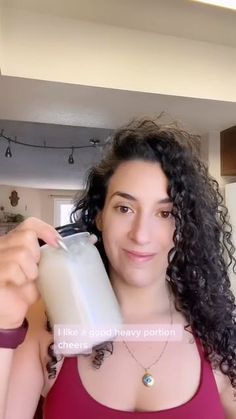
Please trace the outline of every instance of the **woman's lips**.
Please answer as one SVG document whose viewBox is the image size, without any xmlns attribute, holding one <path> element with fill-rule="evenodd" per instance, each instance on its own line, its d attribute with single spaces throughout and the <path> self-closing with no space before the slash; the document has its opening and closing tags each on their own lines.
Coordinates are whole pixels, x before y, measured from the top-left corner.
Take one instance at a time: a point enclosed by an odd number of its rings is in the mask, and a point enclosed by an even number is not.
<svg viewBox="0 0 236 419">
<path fill-rule="evenodd" d="M 154 253 L 150 253 L 142 252 L 131 251 L 125 250 L 125 252 L 130 260 L 134 261 L 135 262 L 146 262 L 152 259 L 155 255 Z"/>
</svg>

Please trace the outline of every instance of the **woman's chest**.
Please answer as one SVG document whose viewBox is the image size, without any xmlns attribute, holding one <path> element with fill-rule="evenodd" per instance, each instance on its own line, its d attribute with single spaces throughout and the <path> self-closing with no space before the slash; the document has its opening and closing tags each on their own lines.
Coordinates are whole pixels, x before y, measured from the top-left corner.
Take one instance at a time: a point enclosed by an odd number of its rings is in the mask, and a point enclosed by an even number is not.
<svg viewBox="0 0 236 419">
<path fill-rule="evenodd" d="M 200 384 L 201 374 L 201 360 L 197 346 L 192 334 L 184 330 L 181 341 L 174 342 L 170 341 L 162 354 L 165 342 L 127 342 L 134 357 L 133 358 L 122 342 L 115 342 L 113 346 L 113 354 L 105 357 L 100 368 L 96 370 L 92 365 L 91 357 L 78 356 L 77 369 L 75 364 L 76 382 L 82 387 L 82 391 L 97 402 L 108 407 L 120 410 L 133 411 L 152 411 L 163 410 L 181 405 L 189 401 L 195 396 Z M 45 397 L 55 383 L 63 363 L 63 362 L 56 363 L 56 379 L 50 380 L 45 366 L 45 384 L 43 393 Z M 152 387 L 147 387 L 142 383 L 142 378 L 145 373 L 145 368 L 153 364 L 150 370 L 155 382 Z M 220 394 L 224 384 L 220 373 L 215 372 L 215 380 Z M 46 356 L 49 340 L 45 340 L 43 362 L 46 367 Z M 185 319 L 181 317 L 176 317 L 180 324 L 185 324 Z"/>
<path fill-rule="evenodd" d="M 201 362 L 196 344 L 191 344 L 172 342 L 169 343 L 163 355 L 149 371 L 154 379 L 154 385 L 150 387 L 144 385 L 142 379 L 145 372 L 144 368 L 153 363 L 158 358 L 164 344 L 162 341 L 153 346 L 153 342 L 143 350 L 141 346 L 130 345 L 136 358 L 143 366 L 143 367 L 129 354 L 123 344 L 119 343 L 114 345 L 114 351 L 113 355 L 105 359 L 100 369 L 96 370 L 91 366 L 91 360 L 79 357 L 78 362 L 78 370 L 81 382 L 86 392 L 96 401 L 108 407 L 120 410 L 135 411 L 155 411 L 175 407 L 185 403 L 191 399 L 197 391 L 199 386 L 201 373 Z"/>
</svg>

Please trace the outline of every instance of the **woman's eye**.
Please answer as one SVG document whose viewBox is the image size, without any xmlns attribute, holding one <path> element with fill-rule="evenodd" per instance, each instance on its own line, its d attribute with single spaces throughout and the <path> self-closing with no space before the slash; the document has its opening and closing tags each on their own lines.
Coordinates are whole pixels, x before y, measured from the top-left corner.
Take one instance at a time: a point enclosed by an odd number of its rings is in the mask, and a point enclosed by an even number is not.
<svg viewBox="0 0 236 419">
<path fill-rule="evenodd" d="M 122 205 L 116 207 L 120 213 L 126 214 L 127 213 L 131 212 L 131 209 L 130 208 L 126 206 L 120 206 Z"/>
<path fill-rule="evenodd" d="M 161 218 L 170 218 L 172 214 L 171 211 L 160 211 L 159 213 Z"/>
</svg>

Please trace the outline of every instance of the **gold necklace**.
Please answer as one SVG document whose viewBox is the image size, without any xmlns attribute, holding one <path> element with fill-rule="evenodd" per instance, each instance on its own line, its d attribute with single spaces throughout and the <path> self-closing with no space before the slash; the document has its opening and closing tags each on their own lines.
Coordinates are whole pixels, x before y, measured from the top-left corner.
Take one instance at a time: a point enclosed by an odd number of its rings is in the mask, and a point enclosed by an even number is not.
<svg viewBox="0 0 236 419">
<path fill-rule="evenodd" d="M 139 360 L 135 357 L 133 353 L 130 349 L 125 341 L 122 341 L 132 358 L 145 370 L 145 374 L 142 377 L 142 383 L 147 387 L 151 387 L 155 384 L 155 380 L 153 376 L 149 371 L 151 367 L 158 363 L 158 362 L 162 356 L 168 344 L 169 340 L 167 340 L 164 344 L 163 348 L 157 359 L 151 364 L 147 367 L 143 366 Z M 173 323 L 173 317 L 171 307 L 171 302 L 170 293 L 169 296 L 169 300 L 170 316 L 171 326 Z"/>
</svg>

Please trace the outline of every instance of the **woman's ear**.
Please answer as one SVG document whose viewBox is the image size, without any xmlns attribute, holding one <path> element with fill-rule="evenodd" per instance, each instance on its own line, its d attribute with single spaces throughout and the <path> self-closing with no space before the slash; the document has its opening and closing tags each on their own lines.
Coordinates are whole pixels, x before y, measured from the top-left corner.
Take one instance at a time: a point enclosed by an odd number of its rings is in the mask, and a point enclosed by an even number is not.
<svg viewBox="0 0 236 419">
<path fill-rule="evenodd" d="M 96 215 L 95 222 L 97 228 L 101 233 L 102 229 L 102 213 L 100 210 L 99 213 Z"/>
</svg>

